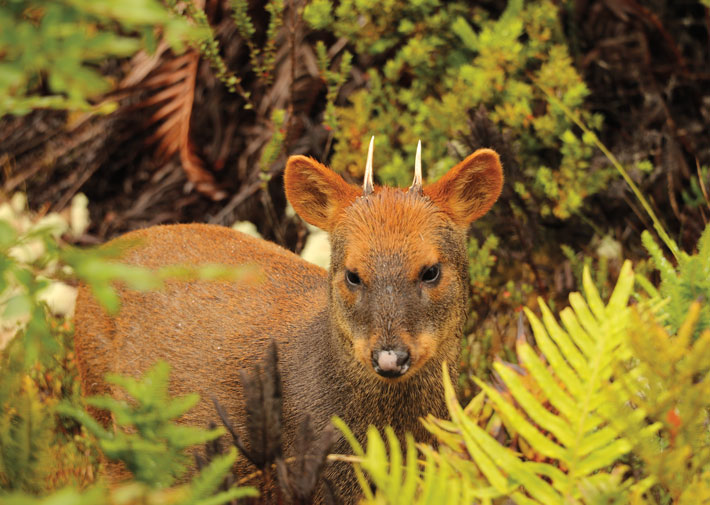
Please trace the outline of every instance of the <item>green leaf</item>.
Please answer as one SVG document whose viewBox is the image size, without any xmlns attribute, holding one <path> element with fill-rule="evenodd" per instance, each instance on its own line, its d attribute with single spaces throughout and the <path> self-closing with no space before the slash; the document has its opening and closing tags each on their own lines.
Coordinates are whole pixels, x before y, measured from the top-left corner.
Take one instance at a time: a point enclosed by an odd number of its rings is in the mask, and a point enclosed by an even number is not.
<svg viewBox="0 0 710 505">
<path fill-rule="evenodd" d="M 478 37 L 469 24 L 463 17 L 458 17 L 451 26 L 452 31 L 458 36 L 467 48 L 473 51 L 478 51 Z"/>
<path fill-rule="evenodd" d="M 575 435 L 565 420 L 547 410 L 528 390 L 522 383 L 517 373 L 510 368 L 497 361 L 494 365 L 496 370 L 509 388 L 511 393 L 530 418 L 543 429 L 550 432 L 564 445 L 569 445 L 575 442 Z M 562 448 L 553 443 L 552 449 L 555 453 L 557 459 L 563 459 L 565 455 L 564 452 L 559 452 Z M 544 440 L 538 442 L 545 444 L 549 439 L 543 436 Z M 540 447 L 537 443 L 532 445 Z M 539 434 L 538 430 L 534 431 Z"/>
<path fill-rule="evenodd" d="M 547 330 L 548 334 L 557 345 L 561 353 L 574 369 L 577 375 L 584 377 L 589 373 L 586 357 L 580 352 L 579 348 L 571 339 L 557 322 L 549 307 L 545 304 L 540 304 L 540 308 L 543 318 L 543 322 Z"/>
<path fill-rule="evenodd" d="M 496 406 L 497 410 L 502 414 L 515 429 L 522 436 L 543 455 L 563 461 L 567 459 L 564 448 L 556 444 L 546 437 L 532 424 L 524 418 L 514 405 L 508 402 L 495 390 L 475 377 L 476 382 L 486 393 Z M 526 413 L 536 421 L 543 420 L 549 425 L 554 425 L 555 429 L 563 434 L 569 442 L 573 435 L 566 431 L 563 425 L 556 420 L 550 421 L 551 414 L 533 398 L 517 380 L 513 379 L 509 371 L 502 366 L 497 366 L 496 371 L 512 382 L 506 384 L 517 401 L 521 402 Z"/>
<path fill-rule="evenodd" d="M 330 0 L 313 0 L 305 6 L 303 12 L 303 19 L 310 27 L 316 30 L 322 30 L 328 28 L 333 23 L 332 8 L 332 4 Z"/>
<path fill-rule="evenodd" d="M 17 237 L 15 230 L 6 220 L 0 219 L 0 249 L 6 249 L 16 241 Z"/>
<path fill-rule="evenodd" d="M 28 295 L 23 293 L 12 297 L 8 300 L 3 313 L 3 318 L 8 319 L 12 319 L 24 316 L 30 313 L 33 305 L 33 299 Z"/>
<path fill-rule="evenodd" d="M 528 370 L 552 405 L 564 416 L 571 422 L 577 422 L 579 418 L 579 412 L 577 406 L 566 390 L 559 385 L 552 374 L 548 370 L 530 345 L 525 342 L 517 344 L 517 353 L 524 367 Z"/>
<path fill-rule="evenodd" d="M 605 315 L 605 307 L 589 271 L 589 268 L 586 264 L 583 271 L 583 285 L 586 297 L 587 304 L 596 318 L 603 319 Z"/>
<path fill-rule="evenodd" d="M 243 498 L 255 497 L 259 497 L 260 495 L 259 491 L 253 487 L 248 487 L 233 487 L 226 491 L 221 492 L 209 497 L 200 500 L 194 503 L 194 505 L 220 505 L 224 503 L 232 502 L 240 500 Z"/>
<path fill-rule="evenodd" d="M 398 438 L 396 436 L 393 429 L 389 426 L 385 428 L 385 432 L 389 448 L 389 472 L 390 476 L 389 483 L 387 487 L 387 493 L 393 497 L 398 497 L 399 495 L 402 484 L 401 478 L 402 474 L 402 453 Z"/>
<path fill-rule="evenodd" d="M 199 505 L 218 505 L 233 500 L 248 497 L 255 497 L 259 496 L 259 491 L 252 487 L 234 487 L 222 492 L 214 494 L 222 484 L 224 480 L 231 472 L 232 467 L 236 461 L 237 457 L 237 452 L 235 448 L 231 447 L 228 453 L 214 458 L 198 475 L 194 477 L 190 484 L 190 502 Z"/>
<path fill-rule="evenodd" d="M 100 304 L 106 309 L 109 314 L 113 315 L 117 313 L 120 307 L 120 298 L 110 284 L 103 282 L 90 282 L 90 285 L 93 295 Z"/>
<path fill-rule="evenodd" d="M 524 308 L 525 313 L 532 327 L 536 342 L 543 354 L 562 381 L 570 391 L 572 395 L 576 397 L 582 394 L 582 385 L 579 378 L 569 365 L 557 347 L 548 336 L 547 332 L 544 326 L 534 313 L 527 308 Z M 543 301 L 539 299 L 539 304 L 544 305 Z"/>
</svg>

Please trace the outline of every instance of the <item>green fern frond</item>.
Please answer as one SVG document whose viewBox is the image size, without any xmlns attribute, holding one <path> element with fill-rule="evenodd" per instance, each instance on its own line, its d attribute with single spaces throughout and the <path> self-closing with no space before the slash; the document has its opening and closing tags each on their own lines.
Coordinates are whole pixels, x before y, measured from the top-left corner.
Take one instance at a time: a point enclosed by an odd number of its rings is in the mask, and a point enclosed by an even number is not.
<svg viewBox="0 0 710 505">
<path fill-rule="evenodd" d="M 370 426 L 367 433 L 367 442 L 365 450 L 355 439 L 349 429 L 338 417 L 332 421 L 343 433 L 359 460 L 355 465 L 356 473 L 365 497 L 363 504 L 380 505 L 428 505 L 470 503 L 491 503 L 491 499 L 502 496 L 499 492 L 487 485 L 480 477 L 469 472 L 473 467 L 470 462 L 459 458 L 454 454 L 444 454 L 424 445 L 420 446 L 424 459 L 419 461 L 416 445 L 412 436 L 407 434 L 404 455 L 400 443 L 391 427 L 385 428 L 385 440 L 374 426 Z M 365 473 L 376 488 L 374 495 Z"/>
<path fill-rule="evenodd" d="M 217 492 L 223 482 L 225 477 L 229 474 L 237 458 L 237 453 L 236 448 L 232 447 L 228 453 L 214 458 L 207 467 L 202 470 L 198 475 L 194 477 L 190 484 L 190 498 L 186 501 L 195 505 L 217 505 L 242 498 L 259 496 L 258 491 L 252 487 L 234 487 L 222 492 Z"/>
<path fill-rule="evenodd" d="M 109 459 L 123 461 L 137 480 L 158 488 L 169 486 L 186 470 L 190 458 L 183 452 L 186 448 L 212 440 L 224 433 L 224 429 L 203 430 L 195 427 L 175 424 L 175 420 L 197 403 L 199 396 L 193 395 L 173 399 L 168 395 L 169 365 L 165 362 L 159 362 L 140 379 L 110 375 L 106 379 L 122 387 L 134 401 L 130 402 L 105 396 L 88 398 L 86 402 L 97 408 L 109 410 L 118 428 L 113 432 L 106 430 L 84 411 L 68 404 L 60 404 L 57 408 L 58 413 L 75 419 L 86 427 L 98 440 L 99 446 Z"/>
<path fill-rule="evenodd" d="M 661 283 L 659 289 L 655 292 L 646 289 L 650 296 L 652 301 L 665 303 L 656 312 L 668 326 L 669 331 L 673 333 L 679 329 L 686 316 L 692 303 L 699 299 L 710 301 L 710 226 L 707 226 L 700 238 L 697 245 L 698 253 L 691 255 L 681 251 L 678 255 L 676 268 L 667 260 L 649 232 L 642 233 L 642 241 L 661 277 Z M 694 338 L 698 337 L 703 330 L 710 328 L 710 304 L 705 303 L 701 309 L 699 319 L 695 327 Z"/>
<path fill-rule="evenodd" d="M 624 430 L 625 437 L 634 444 L 634 452 L 644 463 L 643 469 L 652 483 L 660 486 L 676 499 L 673 503 L 683 503 L 682 496 L 692 488 L 694 493 L 705 493 L 706 501 L 710 496 L 710 481 L 701 477 L 710 467 L 710 438 L 708 400 L 710 393 L 710 331 L 703 332 L 698 338 L 693 338 L 699 321 L 703 304 L 694 301 L 678 332 L 674 335 L 643 314 L 635 314 L 629 335 L 629 344 L 636 359 L 628 371 L 620 365 L 613 392 L 632 399 L 632 403 L 622 404 L 614 403 L 617 407 L 616 424 Z"/>
<path fill-rule="evenodd" d="M 49 449 L 53 438 L 52 430 L 54 426 L 51 406 L 42 401 L 36 385 L 27 375 L 3 378 L 12 380 L 1 385 L 9 389 L 11 404 L 0 405 L 0 489 L 39 492 L 45 489 L 45 478 L 49 472 L 46 463 L 51 457 Z"/>
<path fill-rule="evenodd" d="M 526 309 L 537 345 L 544 358 L 526 341 L 518 341 L 517 348 L 519 361 L 524 370 L 525 376 L 500 362 L 493 365 L 507 387 L 506 395 L 479 380 L 477 382 L 511 431 L 521 437 L 538 459 L 547 459 L 550 464 L 521 459 L 517 453 L 503 446 L 468 416 L 458 404 L 451 386 L 447 383 L 447 399 L 453 423 L 461 429 L 461 437 L 471 457 L 491 485 L 500 493 L 507 494 L 518 503 L 564 504 L 571 503 L 592 503 L 598 500 L 584 497 L 623 496 L 626 484 L 605 471 L 632 449 L 632 445 L 609 420 L 608 388 L 616 361 L 630 358 L 625 333 L 630 320 L 628 302 L 634 286 L 634 276 L 629 261 L 622 268 L 615 289 L 607 305 L 601 299 L 588 268 L 583 273 L 584 297 L 576 292 L 570 296 L 571 307 L 561 311 L 561 325 L 545 303 L 540 301 L 542 320 Z"/>
</svg>

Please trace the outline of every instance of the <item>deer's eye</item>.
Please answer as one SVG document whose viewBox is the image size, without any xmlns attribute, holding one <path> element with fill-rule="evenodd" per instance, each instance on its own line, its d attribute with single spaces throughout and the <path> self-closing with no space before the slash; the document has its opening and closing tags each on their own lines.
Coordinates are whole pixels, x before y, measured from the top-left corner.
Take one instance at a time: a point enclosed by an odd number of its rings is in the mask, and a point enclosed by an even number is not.
<svg viewBox="0 0 710 505">
<path fill-rule="evenodd" d="M 358 274 L 355 272 L 350 270 L 346 270 L 345 272 L 345 276 L 347 283 L 351 286 L 358 286 L 362 285 L 362 281 Z"/>
<path fill-rule="evenodd" d="M 423 269 L 420 275 L 421 282 L 429 284 L 433 284 L 437 282 L 440 276 L 441 269 L 439 263 L 434 265 Z"/>
</svg>

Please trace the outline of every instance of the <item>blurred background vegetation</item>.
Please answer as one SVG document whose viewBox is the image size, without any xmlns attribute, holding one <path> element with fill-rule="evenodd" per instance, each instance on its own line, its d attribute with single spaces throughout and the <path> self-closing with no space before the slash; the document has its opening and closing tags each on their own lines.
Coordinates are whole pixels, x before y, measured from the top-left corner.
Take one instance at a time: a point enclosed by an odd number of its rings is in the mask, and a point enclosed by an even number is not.
<svg viewBox="0 0 710 505">
<path fill-rule="evenodd" d="M 469 246 L 472 297 L 458 381 L 460 401 L 466 403 L 482 389 L 479 381 L 509 384 L 493 366 L 497 357 L 518 364 L 519 319 L 524 307 L 540 313 L 539 297 L 557 314 L 585 277 L 604 301 L 611 295 L 625 259 L 633 260 L 637 283 L 632 297 L 651 312 L 665 334 L 643 319 L 660 352 L 672 348 L 669 339 L 690 352 L 709 324 L 710 234 L 702 235 L 710 209 L 710 15 L 707 1 L 491 0 L 477 2 L 424 0 L 265 1 L 227 0 L 28 1 L 0 0 L 0 345 L 5 346 L 0 371 L 0 489 L 41 495 L 69 484 L 92 484 L 110 434 L 85 429 L 76 382 L 71 337 L 71 299 L 78 280 L 90 283 L 105 305 L 112 307 L 112 279 L 127 279 L 140 289 L 155 287 L 165 275 L 118 268 L 107 255 L 83 249 L 129 230 L 158 223 L 199 221 L 238 226 L 327 264 L 324 238 L 299 220 L 285 202 L 281 176 L 287 156 L 305 153 L 326 162 L 354 184 L 362 177 L 367 141 L 376 135 L 375 173 L 380 183 L 406 185 L 411 181 L 416 141 L 422 139 L 425 176 L 430 183 L 474 149 L 491 146 L 501 154 L 506 176 L 504 194 L 491 213 L 473 226 Z M 621 487 L 629 473 L 652 489 L 648 503 L 703 503 L 681 500 L 685 488 L 708 491 L 707 404 L 698 409 L 698 401 L 679 407 L 644 406 L 649 419 L 665 425 L 654 433 L 656 445 L 693 462 L 672 482 L 656 476 L 673 470 L 654 467 L 650 439 L 629 438 L 623 464 L 605 485 Z M 157 482 L 171 484 L 179 462 L 168 477 L 147 477 L 118 496 L 94 487 L 90 497 L 67 491 L 56 501 L 196 503 L 220 489 L 233 454 L 216 457 L 211 475 L 169 492 L 152 489 Z M 530 458 L 569 470 L 570 462 L 528 446 L 510 419 L 476 403 L 465 412 L 501 441 Z M 147 431 L 167 434 L 142 446 L 147 453 L 179 454 L 166 419 L 154 418 Z M 627 334 L 637 365 L 658 372 L 654 388 L 673 383 L 651 356 L 641 354 L 636 331 Z M 125 449 L 136 443 L 121 437 L 108 443 L 143 476 L 154 461 Z M 707 367 L 694 363 L 675 367 L 690 392 L 707 382 Z M 619 172 L 639 187 L 671 239 L 655 236 L 658 229 Z M 673 446 L 683 432 L 675 420 L 681 407 L 689 409 L 695 436 Z M 363 466 L 376 481 L 383 469 Z M 617 428 L 618 438 L 633 431 L 631 425 Z M 139 402 L 157 393 L 142 392 Z M 61 402 L 65 417 L 54 414 Z"/>
</svg>

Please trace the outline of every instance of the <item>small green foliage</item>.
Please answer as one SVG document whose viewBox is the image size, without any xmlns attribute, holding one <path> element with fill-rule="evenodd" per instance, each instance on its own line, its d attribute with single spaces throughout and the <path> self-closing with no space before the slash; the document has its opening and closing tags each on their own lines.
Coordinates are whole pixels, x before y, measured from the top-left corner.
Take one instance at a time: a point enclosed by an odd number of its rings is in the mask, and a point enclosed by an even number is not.
<svg viewBox="0 0 710 505">
<path fill-rule="evenodd" d="M 332 10 L 332 5 L 330 0 L 313 0 L 304 7 L 302 16 L 305 22 L 312 28 L 316 30 L 321 30 L 330 26 L 333 21 Z"/>
<path fill-rule="evenodd" d="M 251 487 L 232 487 L 223 491 L 219 490 L 237 458 L 237 451 L 232 449 L 227 454 L 217 457 L 187 484 L 167 489 L 155 489 L 143 483 L 137 482 L 124 483 L 110 490 L 100 484 L 81 491 L 70 487 L 64 488 L 52 494 L 42 497 L 35 497 L 22 492 L 15 492 L 2 496 L 2 504 L 7 505 L 130 505 L 152 504 L 175 505 L 220 505 L 224 503 L 231 503 L 242 498 L 259 496 L 258 490 Z"/>
<path fill-rule="evenodd" d="M 273 133 L 269 141 L 262 150 L 260 161 L 260 166 L 262 173 L 262 177 L 267 177 L 273 163 L 275 163 L 283 151 L 286 132 L 285 126 L 286 116 L 286 111 L 283 109 L 274 109 L 271 116 L 271 120 Z M 265 178 L 265 183 L 269 178 Z"/>
<path fill-rule="evenodd" d="M 49 469 L 45 462 L 51 459 L 50 447 L 53 439 L 54 424 L 51 405 L 41 401 L 37 385 L 29 377 L 15 370 L 3 370 L 2 376 L 3 382 L 0 405 L 4 408 L 0 414 L 0 489 L 11 490 L 22 490 L 36 493 L 45 490 L 45 481 L 49 473 Z"/>
<path fill-rule="evenodd" d="M 469 273 L 471 285 L 473 286 L 475 294 L 491 293 L 495 288 L 491 284 L 490 279 L 491 271 L 496 261 L 496 257 L 492 252 L 498 247 L 500 240 L 496 235 L 491 234 L 487 236 L 483 244 L 481 244 L 473 237 L 469 239 L 468 243 Z"/>
<path fill-rule="evenodd" d="M 238 32 L 244 40 L 251 41 L 251 40 L 255 33 L 255 29 L 251 19 L 248 13 L 249 6 L 247 0 L 231 0 L 232 14 L 233 19 Z"/>
<path fill-rule="evenodd" d="M 106 380 L 122 388 L 130 398 L 130 402 L 108 396 L 87 398 L 87 403 L 96 408 L 110 411 L 117 428 L 113 433 L 106 429 L 85 412 L 71 405 L 61 404 L 56 408 L 60 414 L 72 417 L 83 424 L 98 440 L 99 447 L 109 459 L 122 461 L 133 474 L 137 480 L 158 488 L 169 486 L 186 471 L 190 457 L 183 453 L 186 448 L 212 440 L 224 433 L 223 429 L 206 430 L 172 423 L 199 401 L 198 395 L 193 394 L 178 398 L 170 398 L 168 394 L 169 364 L 160 361 L 139 380 L 128 377 L 109 375 Z"/>
<path fill-rule="evenodd" d="M 365 451 L 357 442 L 347 426 L 337 417 L 333 422 L 353 445 L 354 453 L 359 457 L 358 474 L 365 496 L 364 504 L 391 504 L 395 505 L 457 503 L 472 503 L 474 499 L 482 497 L 494 497 L 498 494 L 489 489 L 482 488 L 480 480 L 471 480 L 464 470 L 463 461 L 452 460 L 428 447 L 421 447 L 425 457 L 423 461 L 418 460 L 414 438 L 408 435 L 406 441 L 406 451 L 404 458 L 400 443 L 390 426 L 385 429 L 386 444 L 376 427 L 370 426 L 367 433 L 367 445 Z M 360 468 L 364 470 L 376 488 L 374 496 Z"/>
<path fill-rule="evenodd" d="M 240 84 L 241 80 L 233 72 L 229 71 L 220 53 L 219 44 L 212 30 L 204 10 L 196 6 L 192 0 L 183 3 L 176 0 L 168 0 L 167 2 L 174 12 L 182 15 L 186 18 L 192 20 L 199 29 L 199 37 L 196 42 L 202 56 L 208 60 L 217 77 L 227 88 L 231 92 L 235 92 L 238 88 L 241 90 Z"/>
<path fill-rule="evenodd" d="M 223 491 L 219 491 L 226 477 L 230 475 L 237 458 L 237 450 L 232 446 L 227 453 L 216 457 L 197 475 L 193 478 L 190 484 L 188 496 L 184 503 L 198 505 L 218 505 L 248 497 L 259 497 L 258 491 L 252 487 L 239 487 L 235 486 Z"/>
<path fill-rule="evenodd" d="M 248 12 L 249 6 L 247 0 L 231 0 L 232 16 L 238 33 L 246 43 L 250 53 L 250 61 L 252 70 L 265 86 L 272 84 L 275 62 L 277 37 L 283 24 L 284 5 L 283 0 L 270 0 L 265 7 L 270 16 L 267 31 L 265 44 L 263 48 L 258 46 L 255 41 L 256 30 Z M 185 16 L 192 20 L 202 29 L 198 44 L 201 55 L 209 61 L 217 77 L 227 88 L 231 92 L 238 92 L 244 100 L 244 109 L 254 109 L 251 93 L 243 87 L 241 78 L 228 68 L 221 55 L 217 39 L 210 25 L 204 10 L 197 8 L 192 1 L 186 2 Z M 179 12 L 184 5 L 173 0 L 168 1 L 174 10 Z"/>
<path fill-rule="evenodd" d="M 359 54 L 369 53 L 385 60 L 384 65 L 368 70 L 368 87 L 350 95 L 350 104 L 336 109 L 338 124 L 332 167 L 359 177 L 362 172 L 362 158 L 369 135 L 386 136 L 375 151 L 377 174 L 383 182 L 402 185 L 410 179 L 417 139 L 425 139 L 424 166 L 430 179 L 435 179 L 467 153 L 454 148 L 454 140 L 469 130 L 470 112 L 484 106 L 496 128 L 509 132 L 520 144 L 519 161 L 526 169 L 518 191 L 527 196 L 525 203 L 542 215 L 565 219 L 582 211 L 585 198 L 604 189 L 612 174 L 611 169 L 591 167 L 592 144 L 590 139 L 576 134 L 573 121 L 558 107 L 546 101 L 544 93 L 533 83 L 542 81 L 565 105 L 578 113 L 594 128 L 601 127 L 601 116 L 590 114 L 583 109 L 588 90 L 573 66 L 559 22 L 557 4 L 548 0 L 531 2 L 511 1 L 499 19 L 491 19 L 484 9 L 459 2 L 423 1 L 419 2 L 346 0 L 333 7 L 323 0 L 319 0 L 306 10 L 313 25 L 324 29 L 331 17 L 330 28 L 336 36 L 348 38 Z"/>
<path fill-rule="evenodd" d="M 252 63 L 254 69 L 258 76 L 268 85 L 273 82 L 273 70 L 275 66 L 275 62 L 277 37 L 280 29 L 283 24 L 284 4 L 284 0 L 270 0 L 266 5 L 266 10 L 269 15 L 269 23 L 267 29 L 265 46 L 261 52 L 255 52 L 256 56 L 261 56 L 261 60 L 260 64 Z"/>
<path fill-rule="evenodd" d="M 104 487 L 95 486 L 86 492 L 82 492 L 76 489 L 68 487 L 47 496 L 41 497 L 34 497 L 25 493 L 17 492 L 3 496 L 3 503 L 6 505 L 95 505 L 103 503 L 108 503 L 107 495 L 107 491 Z"/>
<path fill-rule="evenodd" d="M 85 437 L 66 427 L 57 431 L 53 405 L 62 400 L 77 402 L 79 395 L 78 383 L 71 376 L 75 371 L 70 327 L 63 319 L 72 310 L 75 291 L 65 280 L 67 265 L 62 262 L 58 241 L 63 234 L 80 235 L 87 225 L 85 199 L 82 195 L 74 199 L 70 218 L 50 213 L 39 219 L 27 212 L 25 196 L 19 193 L 0 206 L 0 490 L 12 490 L 39 493 L 70 481 L 83 482 L 82 472 L 92 472 Z M 57 461 L 52 468 L 47 461 Z"/>
<path fill-rule="evenodd" d="M 321 40 L 316 43 L 316 52 L 321 79 L 325 82 L 327 88 L 326 103 L 323 121 L 325 128 L 331 130 L 337 127 L 337 110 L 335 104 L 340 89 L 345 82 L 350 73 L 352 66 L 352 54 L 346 51 L 342 54 L 339 67 L 337 71 L 330 70 L 330 62 L 325 45 Z"/>
<path fill-rule="evenodd" d="M 41 347 L 40 360 L 27 364 L 26 351 L 21 338 L 12 339 L 0 353 L 0 495 L 10 491 L 41 493 L 69 483 L 84 484 L 92 475 L 96 465 L 92 460 L 95 454 L 90 441 L 83 432 L 78 432 L 74 423 L 57 423 L 54 409 L 57 402 L 62 401 L 78 404 L 80 396 L 73 351 L 73 334 L 69 325 L 60 318 L 46 314 L 47 324 L 54 344 L 51 348 Z"/>
<path fill-rule="evenodd" d="M 157 27 L 176 51 L 181 51 L 186 41 L 196 36 L 196 30 L 183 19 L 171 16 L 169 10 L 157 0 L 127 0 L 118 4 L 112 0 L 97 0 L 88 2 L 3 2 L 0 6 L 0 54 L 4 55 L 0 63 L 0 116 L 7 114 L 25 114 L 34 108 L 52 108 L 111 112 L 116 105 L 104 103 L 93 104 L 88 100 L 110 90 L 112 82 L 100 73 L 99 64 L 108 58 L 131 56 L 142 48 L 150 50 L 156 46 Z M 42 88 L 48 89 L 48 93 L 43 93 Z"/>
<path fill-rule="evenodd" d="M 707 226 L 697 245 L 698 251 L 695 255 L 690 255 L 684 252 L 679 253 L 676 268 L 671 264 L 648 231 L 642 232 L 642 241 L 649 253 L 654 265 L 660 274 L 661 282 L 658 291 L 651 287 L 646 290 L 659 301 L 663 300 L 667 302 L 660 307 L 660 316 L 667 324 L 671 332 L 675 332 L 681 327 L 691 305 L 698 300 L 703 300 L 694 333 L 694 339 L 702 332 L 710 327 L 710 265 L 710 226 Z M 649 286 L 649 282 L 644 282 L 643 286 Z"/>
<path fill-rule="evenodd" d="M 710 433 L 708 429 L 708 399 L 710 395 L 710 367 L 707 360 L 710 355 L 710 331 L 706 330 L 698 336 L 697 327 L 702 312 L 708 304 L 695 301 L 691 304 L 685 318 L 675 334 L 670 333 L 643 313 L 635 313 L 629 333 L 629 344 L 635 359 L 631 373 L 617 373 L 623 379 L 613 385 L 613 394 L 622 389 L 623 395 L 633 399 L 634 410 L 630 404 L 612 403 L 619 410 L 616 418 L 624 430 L 625 436 L 634 444 L 635 452 L 644 464 L 641 469 L 647 477 L 649 484 L 655 484 L 654 494 L 672 497 L 673 503 L 684 504 L 702 503 L 710 499 L 710 483 L 708 472 L 710 468 Z"/>
<path fill-rule="evenodd" d="M 647 173 L 651 173 L 654 169 L 655 168 L 652 162 L 648 160 L 643 160 L 636 163 L 636 168 L 642 172 Z"/>
<path fill-rule="evenodd" d="M 269 22 L 266 34 L 266 40 L 263 47 L 258 47 L 254 39 L 256 31 L 248 11 L 249 6 L 247 0 L 231 0 L 232 16 L 238 32 L 249 48 L 250 54 L 250 59 L 252 70 L 265 85 L 269 85 L 273 80 L 273 70 L 275 66 L 276 44 L 279 31 L 283 25 L 284 5 L 283 0 L 269 0 L 264 7 L 269 16 Z"/>
<path fill-rule="evenodd" d="M 710 184 L 710 166 L 703 166 L 697 168 L 698 172 L 697 177 L 690 177 L 690 187 L 686 190 L 682 190 L 682 197 L 685 204 L 691 207 L 701 207 L 705 206 L 710 209 L 710 200 L 708 196 L 707 189 Z"/>
</svg>

